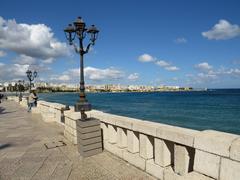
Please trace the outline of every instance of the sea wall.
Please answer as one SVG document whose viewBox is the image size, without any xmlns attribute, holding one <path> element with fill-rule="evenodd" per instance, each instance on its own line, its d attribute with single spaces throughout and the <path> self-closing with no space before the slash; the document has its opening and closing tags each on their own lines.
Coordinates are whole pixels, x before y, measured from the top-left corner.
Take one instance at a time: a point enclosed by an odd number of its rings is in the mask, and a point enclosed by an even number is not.
<svg viewBox="0 0 240 180">
<path fill-rule="evenodd" d="M 101 121 L 101 125 L 103 140 L 103 145 L 104 149 L 114 154 L 120 158 L 150 174 L 162 180 L 210 180 L 214 179 L 219 180 L 240 180 L 240 136 L 238 135 L 211 130 L 199 131 L 147 121 L 121 116 L 100 112 L 102 111 L 93 110 L 87 113 L 89 117 L 93 117 L 97 118 Z M 74 144 L 77 144 L 77 121 L 80 117 L 80 113 L 74 112 L 73 107 L 68 110 L 64 111 L 64 105 L 42 101 L 38 101 L 38 108 L 33 108 L 32 113 L 37 113 L 41 114 L 42 118 L 45 122 L 56 122 L 65 125 L 64 136 Z M 18 98 L 14 97 L 9 97 L 9 99 L 18 102 Z M 26 108 L 25 100 L 19 104 Z M 62 121 L 64 117 L 64 122 Z"/>
</svg>

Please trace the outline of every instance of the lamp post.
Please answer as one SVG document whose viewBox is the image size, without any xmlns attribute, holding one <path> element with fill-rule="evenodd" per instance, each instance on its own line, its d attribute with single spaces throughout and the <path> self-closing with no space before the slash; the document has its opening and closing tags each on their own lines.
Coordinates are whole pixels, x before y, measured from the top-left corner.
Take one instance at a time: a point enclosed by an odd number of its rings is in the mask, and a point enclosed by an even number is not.
<svg viewBox="0 0 240 180">
<path fill-rule="evenodd" d="M 24 80 L 19 80 L 18 83 L 19 99 L 19 102 L 22 101 L 22 92 L 24 89 Z"/>
<path fill-rule="evenodd" d="M 27 70 L 26 73 L 30 83 L 29 87 L 29 91 L 31 94 L 31 88 L 32 82 L 37 76 L 37 72 L 36 71 L 32 72 L 31 70 Z"/>
<path fill-rule="evenodd" d="M 79 101 L 75 104 L 75 112 L 81 112 L 81 119 L 83 119 L 83 120 L 87 118 L 87 114 L 86 116 L 85 111 L 90 111 L 91 109 L 91 104 L 87 101 L 85 93 L 84 74 L 84 65 L 83 58 L 84 54 L 88 53 L 90 47 L 94 45 L 97 38 L 97 37 L 99 30 L 93 25 L 88 28 L 86 28 L 86 24 L 85 23 L 82 19 L 81 17 L 78 17 L 74 23 L 73 21 L 73 25 L 69 24 L 64 30 L 67 39 L 69 43 L 69 45 L 73 45 L 76 52 L 76 53 L 80 54 L 80 97 Z M 90 41 L 86 47 L 87 48 L 84 48 L 83 41 L 86 36 L 87 33 L 90 37 Z M 79 45 L 76 45 L 74 42 L 76 36 L 79 41 Z"/>
</svg>

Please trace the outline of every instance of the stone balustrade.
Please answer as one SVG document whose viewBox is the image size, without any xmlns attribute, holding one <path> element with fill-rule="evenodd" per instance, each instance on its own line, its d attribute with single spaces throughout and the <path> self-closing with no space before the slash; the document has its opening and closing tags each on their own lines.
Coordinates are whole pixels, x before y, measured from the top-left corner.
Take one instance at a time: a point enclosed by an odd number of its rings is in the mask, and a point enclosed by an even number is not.
<svg viewBox="0 0 240 180">
<path fill-rule="evenodd" d="M 240 136 L 232 134 L 211 130 L 199 131 L 142 120 L 121 116 L 105 113 L 95 110 L 93 110 L 87 113 L 89 117 L 93 117 L 99 119 L 101 123 L 102 134 L 103 138 L 103 148 L 131 164 L 162 180 L 230 180 L 240 180 Z M 77 121 L 80 117 L 80 114 L 72 109 L 64 111 L 65 123 L 65 128 L 64 133 L 65 137 L 73 143 L 77 145 Z M 45 115 L 45 122 L 53 121 L 60 122 L 59 114 L 56 115 L 60 110 L 62 106 L 55 103 L 50 103 L 43 101 L 38 101 L 38 107 L 33 111 L 43 114 L 55 114 L 53 119 L 51 115 Z"/>
</svg>

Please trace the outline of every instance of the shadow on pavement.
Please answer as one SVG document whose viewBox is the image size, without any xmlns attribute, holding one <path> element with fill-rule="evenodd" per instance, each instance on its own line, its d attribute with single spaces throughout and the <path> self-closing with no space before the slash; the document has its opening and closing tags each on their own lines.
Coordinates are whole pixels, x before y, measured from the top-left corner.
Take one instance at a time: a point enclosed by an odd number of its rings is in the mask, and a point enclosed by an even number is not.
<svg viewBox="0 0 240 180">
<path fill-rule="evenodd" d="M 4 144 L 0 144 L 0 150 L 6 148 L 10 147 L 12 145 L 8 143 Z"/>
<path fill-rule="evenodd" d="M 0 107 L 0 114 L 6 114 L 15 112 L 17 111 L 9 111 L 7 112 L 5 111 L 6 109 L 2 107 Z"/>
<path fill-rule="evenodd" d="M 5 110 L 5 108 L 0 107 L 0 114 L 2 114 Z"/>
</svg>

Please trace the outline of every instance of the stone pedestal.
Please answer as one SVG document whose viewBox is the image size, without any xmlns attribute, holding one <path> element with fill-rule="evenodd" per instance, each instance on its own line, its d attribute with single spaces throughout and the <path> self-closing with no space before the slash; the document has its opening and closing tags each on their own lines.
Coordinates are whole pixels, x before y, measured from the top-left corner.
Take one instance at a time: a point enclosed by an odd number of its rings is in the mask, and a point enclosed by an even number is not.
<svg viewBox="0 0 240 180">
<path fill-rule="evenodd" d="M 86 157 L 94 155 L 102 152 L 102 137 L 101 133 L 100 122 L 98 119 L 94 118 L 88 118 L 84 120 L 79 119 L 78 121 L 77 119 L 77 136 L 78 150 L 81 156 Z"/>
</svg>

